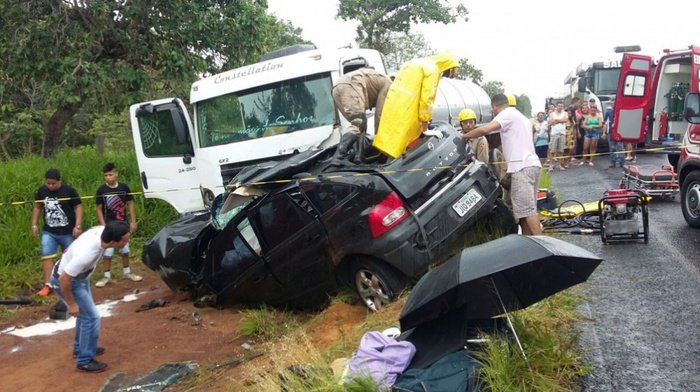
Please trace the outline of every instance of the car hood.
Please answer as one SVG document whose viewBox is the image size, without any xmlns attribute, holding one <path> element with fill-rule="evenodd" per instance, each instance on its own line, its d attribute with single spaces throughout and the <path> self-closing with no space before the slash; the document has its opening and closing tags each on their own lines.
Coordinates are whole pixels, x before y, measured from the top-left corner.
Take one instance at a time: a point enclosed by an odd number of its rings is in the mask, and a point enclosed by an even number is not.
<svg viewBox="0 0 700 392">
<path fill-rule="evenodd" d="M 144 264 L 161 275 L 161 277 L 172 290 L 179 290 L 190 284 L 190 273 L 192 265 L 192 261 L 199 237 L 210 227 L 210 213 L 185 215 L 170 223 L 162 229 L 144 245 L 142 258 Z"/>
</svg>

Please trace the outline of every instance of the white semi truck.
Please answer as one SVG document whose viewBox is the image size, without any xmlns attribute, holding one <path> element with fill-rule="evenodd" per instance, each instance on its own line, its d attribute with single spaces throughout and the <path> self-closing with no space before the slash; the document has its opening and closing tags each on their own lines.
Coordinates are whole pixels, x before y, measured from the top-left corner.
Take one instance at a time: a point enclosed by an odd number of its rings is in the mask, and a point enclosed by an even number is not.
<svg viewBox="0 0 700 392">
<path fill-rule="evenodd" d="M 331 94 L 332 85 L 345 73 L 363 66 L 370 66 L 381 72 L 387 73 L 382 55 L 376 50 L 347 48 L 322 51 L 307 44 L 288 48 L 263 56 L 259 62 L 204 78 L 193 83 L 190 94 L 191 117 L 184 102 L 176 97 L 135 104 L 130 107 L 131 125 L 143 191 L 146 197 L 162 199 L 170 204 L 181 214 L 205 209 L 216 195 L 224 192 L 225 185 L 244 167 L 264 161 L 284 159 L 292 154 L 312 148 L 323 148 L 337 144 L 347 123 L 335 109 Z M 460 110 L 467 106 L 476 111 L 478 123 L 491 121 L 490 100 L 486 92 L 474 83 L 462 80 L 442 79 L 435 102 L 433 119 L 454 123 Z"/>
</svg>

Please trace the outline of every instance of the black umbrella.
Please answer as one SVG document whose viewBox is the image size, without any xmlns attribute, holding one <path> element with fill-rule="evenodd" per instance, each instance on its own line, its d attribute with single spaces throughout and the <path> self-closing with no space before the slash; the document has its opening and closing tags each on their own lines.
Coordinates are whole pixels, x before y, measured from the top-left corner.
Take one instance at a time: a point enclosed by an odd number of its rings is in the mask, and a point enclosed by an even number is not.
<svg viewBox="0 0 700 392">
<path fill-rule="evenodd" d="M 485 319 L 511 311 L 522 309 L 569 287 L 585 281 L 600 263 L 602 259 L 588 251 L 570 243 L 547 236 L 523 236 L 513 234 L 463 251 L 425 274 L 414 287 L 403 309 L 400 318 L 401 329 L 405 331 L 442 316 L 456 309 L 468 320 Z"/>
</svg>

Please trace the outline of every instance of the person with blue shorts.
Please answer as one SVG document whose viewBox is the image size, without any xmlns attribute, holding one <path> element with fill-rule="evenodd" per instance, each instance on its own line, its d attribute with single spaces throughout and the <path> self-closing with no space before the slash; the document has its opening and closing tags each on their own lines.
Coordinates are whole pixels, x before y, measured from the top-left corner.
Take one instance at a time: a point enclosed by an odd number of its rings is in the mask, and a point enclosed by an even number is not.
<svg viewBox="0 0 700 392">
<path fill-rule="evenodd" d="M 56 259 L 59 245 L 63 254 L 70 245 L 82 232 L 81 226 L 83 217 L 83 211 L 80 197 L 75 189 L 68 185 L 62 184 L 60 170 L 51 167 L 45 174 L 45 184 L 39 188 L 36 194 L 33 208 L 31 229 L 33 237 L 41 237 L 41 256 L 43 271 L 44 285 L 36 294 L 40 296 L 50 295 L 52 291 L 50 284 L 51 270 Z M 38 225 L 39 216 L 43 214 L 44 225 L 40 233 Z"/>
</svg>

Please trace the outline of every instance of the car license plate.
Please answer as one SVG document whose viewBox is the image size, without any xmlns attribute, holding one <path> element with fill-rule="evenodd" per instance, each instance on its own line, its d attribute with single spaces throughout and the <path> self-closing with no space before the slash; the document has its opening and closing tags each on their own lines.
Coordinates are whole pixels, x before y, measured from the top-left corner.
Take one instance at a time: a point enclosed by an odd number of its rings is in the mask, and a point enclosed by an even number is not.
<svg viewBox="0 0 700 392">
<path fill-rule="evenodd" d="M 472 208 L 480 201 L 482 200 L 482 196 L 477 189 L 470 189 L 467 193 L 460 198 L 452 207 L 457 213 L 461 218 Z"/>
</svg>

